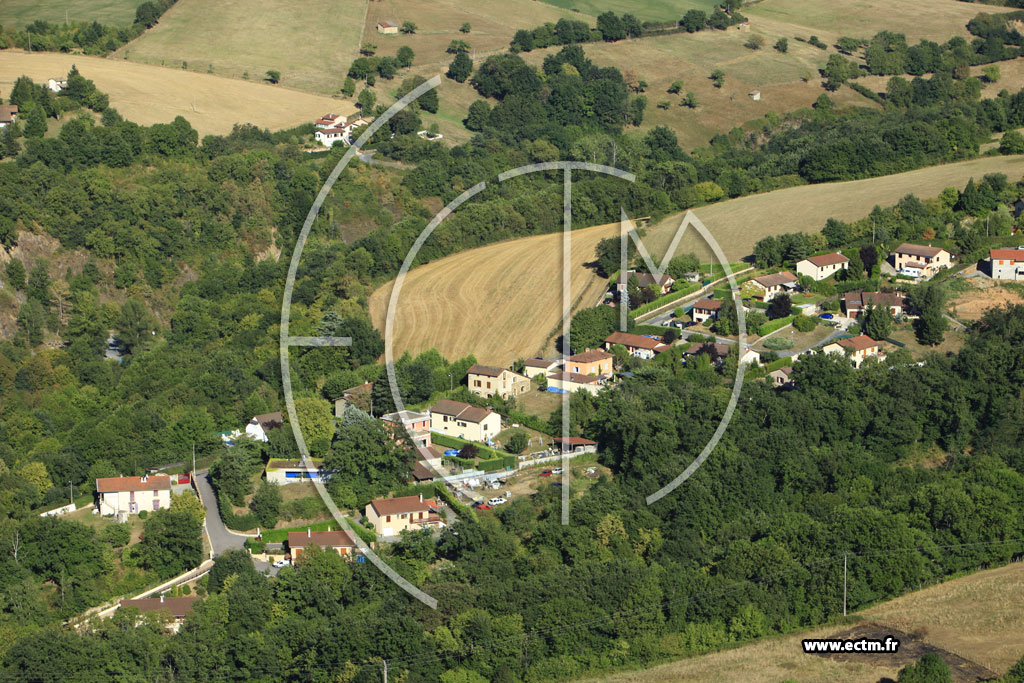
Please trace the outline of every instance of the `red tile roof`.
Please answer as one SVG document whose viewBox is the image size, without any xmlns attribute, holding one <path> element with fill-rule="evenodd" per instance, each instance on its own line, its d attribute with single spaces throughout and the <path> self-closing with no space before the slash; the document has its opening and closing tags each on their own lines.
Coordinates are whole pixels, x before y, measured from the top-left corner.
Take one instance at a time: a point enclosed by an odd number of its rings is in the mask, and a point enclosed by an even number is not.
<svg viewBox="0 0 1024 683">
<path fill-rule="evenodd" d="M 96 483 L 96 491 L 100 493 L 109 492 L 148 491 L 170 490 L 171 484 L 169 475 L 151 475 L 144 481 L 139 477 L 127 477 L 97 478 Z"/>
<path fill-rule="evenodd" d="M 648 349 L 654 349 L 663 344 L 660 341 L 652 338 L 625 332 L 617 331 L 605 338 L 605 342 L 611 344 L 620 344 L 629 347 Z"/>
<path fill-rule="evenodd" d="M 568 357 L 569 362 L 587 363 L 614 358 L 614 355 L 599 349 L 592 349 Z"/>
<path fill-rule="evenodd" d="M 839 340 L 837 343 L 845 348 L 848 348 L 855 351 L 863 351 L 878 346 L 879 343 L 866 335 L 862 334 L 855 337 Z"/>
<path fill-rule="evenodd" d="M 564 443 L 568 445 L 575 446 L 597 445 L 597 442 L 582 437 L 574 436 L 565 438 L 561 437 L 555 437 L 553 441 L 560 443 Z"/>
<path fill-rule="evenodd" d="M 990 258 L 995 259 L 1003 259 L 1015 261 L 1024 261 L 1024 249 L 990 249 Z"/>
<path fill-rule="evenodd" d="M 12 123 L 15 117 L 19 112 L 18 106 L 14 105 L 0 105 L 0 123 Z"/>
<path fill-rule="evenodd" d="M 722 300 L 716 300 L 709 298 L 700 298 L 694 305 L 694 309 L 709 310 L 713 311 L 721 309 Z"/>
<path fill-rule="evenodd" d="M 908 243 L 904 243 L 894 250 L 897 254 L 906 254 L 914 256 L 931 258 L 934 257 L 944 250 L 940 248 L 913 244 Z"/>
<path fill-rule="evenodd" d="M 430 412 L 439 414 L 452 416 L 469 422 L 480 423 L 493 412 L 489 409 L 479 408 L 463 402 L 444 399 L 430 408 Z"/>
<path fill-rule="evenodd" d="M 805 259 L 817 267 L 822 267 L 849 262 L 850 259 L 840 253 L 839 252 L 814 256 Z"/>
<path fill-rule="evenodd" d="M 432 510 L 435 508 L 434 501 L 430 499 L 421 499 L 421 496 L 405 496 L 385 499 L 378 499 L 371 501 L 371 505 L 376 511 L 378 515 L 390 515 Z"/>
<path fill-rule="evenodd" d="M 580 384 L 591 384 L 596 383 L 599 381 L 597 377 L 570 372 L 556 372 L 549 375 L 549 379 L 553 379 L 563 381 L 568 381 Z"/>
<path fill-rule="evenodd" d="M 314 544 L 322 548 L 351 547 L 357 546 L 350 532 L 342 530 L 334 530 L 332 531 L 313 531 L 309 532 L 297 531 L 288 533 L 288 540 L 289 548 L 303 548 Z"/>
</svg>

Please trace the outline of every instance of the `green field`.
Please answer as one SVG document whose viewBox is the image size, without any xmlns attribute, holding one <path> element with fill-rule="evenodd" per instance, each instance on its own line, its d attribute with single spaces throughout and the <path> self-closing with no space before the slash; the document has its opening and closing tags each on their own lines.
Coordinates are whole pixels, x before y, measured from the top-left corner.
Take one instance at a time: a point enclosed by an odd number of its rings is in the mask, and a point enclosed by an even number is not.
<svg viewBox="0 0 1024 683">
<path fill-rule="evenodd" d="M 223 0 L 213 3 L 202 0 L 181 0 L 161 17 L 159 24 L 117 52 L 116 57 L 152 64 L 175 66 L 187 62 L 190 70 L 211 71 L 216 74 L 241 77 L 247 72 L 252 80 L 261 80 L 268 69 L 281 72 L 281 84 L 320 93 L 335 93 L 340 89 L 350 63 L 357 55 L 367 4 L 367 0 L 347 0 L 319 6 L 297 0 L 282 0 L 278 2 L 257 5 L 241 0 Z"/>
<path fill-rule="evenodd" d="M 652 0 L 641 2 L 634 0 L 544 0 L 544 2 L 561 8 L 595 16 L 607 11 L 613 11 L 618 14 L 632 13 L 642 21 L 678 21 L 689 9 L 700 9 L 709 13 L 720 3 L 715 0 Z"/>
<path fill-rule="evenodd" d="M 96 21 L 102 24 L 126 26 L 134 21 L 136 9 L 141 0 L 52 0 L 42 3 L 37 0 L 1 0 L 0 5 L 0 25 L 23 27 L 38 19 L 51 22 L 80 21 Z"/>
</svg>

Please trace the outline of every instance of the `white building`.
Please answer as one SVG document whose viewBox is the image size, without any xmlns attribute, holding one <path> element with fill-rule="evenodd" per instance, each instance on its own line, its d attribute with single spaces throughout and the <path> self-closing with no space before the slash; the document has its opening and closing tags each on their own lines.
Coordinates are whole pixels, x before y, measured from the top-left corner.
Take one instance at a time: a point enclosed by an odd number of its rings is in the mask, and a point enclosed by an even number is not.
<svg viewBox="0 0 1024 683">
<path fill-rule="evenodd" d="M 67 87 L 67 80 L 62 80 L 50 78 L 47 82 L 47 88 L 53 92 L 58 94 L 62 90 Z"/>
<path fill-rule="evenodd" d="M 991 249 L 989 261 L 990 276 L 994 279 L 1007 280 L 1024 280 L 1024 248 L 1019 248 Z"/>
<path fill-rule="evenodd" d="M 848 268 L 850 259 L 838 252 L 809 257 L 796 263 L 797 274 L 801 276 L 808 276 L 815 280 L 820 281 Z"/>
<path fill-rule="evenodd" d="M 141 477 L 125 477 L 97 478 L 96 483 L 96 504 L 98 512 L 101 516 L 117 515 L 119 517 L 138 513 L 143 510 L 152 511 L 169 508 L 171 500 L 171 478 L 167 475 L 149 475 Z"/>
<path fill-rule="evenodd" d="M 501 430 L 501 415 L 488 408 L 479 408 L 462 402 L 445 399 L 436 404 L 429 410 L 432 431 L 461 439 L 486 443 L 492 440 Z"/>
<path fill-rule="evenodd" d="M 268 432 L 273 429 L 281 427 L 283 423 L 282 413 L 280 411 L 273 413 L 254 416 L 245 429 L 245 435 L 262 442 L 269 442 Z"/>
</svg>

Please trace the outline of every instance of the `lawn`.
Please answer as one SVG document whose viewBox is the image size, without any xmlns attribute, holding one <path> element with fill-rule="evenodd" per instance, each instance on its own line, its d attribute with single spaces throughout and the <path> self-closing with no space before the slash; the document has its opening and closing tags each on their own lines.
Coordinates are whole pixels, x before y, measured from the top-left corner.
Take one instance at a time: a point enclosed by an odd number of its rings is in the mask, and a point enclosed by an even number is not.
<svg viewBox="0 0 1024 683">
<path fill-rule="evenodd" d="M 897 329 L 888 337 L 905 344 L 905 348 L 909 350 L 912 354 L 916 358 L 932 353 L 944 354 L 950 352 L 958 352 L 962 347 L 965 340 L 963 333 L 957 331 L 950 327 L 946 332 L 942 343 L 936 346 L 926 346 L 918 343 L 909 323 L 901 329 Z"/>
<path fill-rule="evenodd" d="M 535 385 L 530 391 L 517 397 L 517 407 L 524 412 L 546 419 L 560 406 L 563 399 L 561 394 L 538 390 Z"/>
<path fill-rule="evenodd" d="M 127 26 L 133 22 L 139 0 L 48 0 L 44 3 L 37 0 L 4 0 L 0 5 L 0 25 L 23 27 L 38 19 L 54 23 L 96 21 L 104 25 Z"/>
<path fill-rule="evenodd" d="M 789 351 L 798 352 L 815 346 L 829 336 L 835 329 L 824 325 L 819 325 L 809 332 L 800 332 L 791 326 L 783 329 L 769 336 L 768 339 L 787 339 L 793 341 L 793 347 L 783 351 Z M 751 346 L 755 351 L 762 352 L 768 350 L 760 340 Z"/>
<path fill-rule="evenodd" d="M 187 61 L 190 68 L 236 77 L 248 72 L 252 79 L 261 80 L 268 69 L 281 71 L 281 84 L 314 92 L 330 94 L 338 92 L 352 60 L 357 56 L 368 0 L 347 0 L 322 6 L 296 0 L 283 0 L 255 5 L 244 0 L 180 0 L 165 13 L 156 26 L 115 53 L 117 57 L 150 64 L 178 66 Z"/>
</svg>

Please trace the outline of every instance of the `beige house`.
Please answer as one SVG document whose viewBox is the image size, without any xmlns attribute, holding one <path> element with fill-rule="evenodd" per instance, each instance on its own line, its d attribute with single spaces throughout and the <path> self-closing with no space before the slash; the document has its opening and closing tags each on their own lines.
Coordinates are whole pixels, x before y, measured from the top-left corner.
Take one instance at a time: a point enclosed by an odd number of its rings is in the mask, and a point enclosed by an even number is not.
<svg viewBox="0 0 1024 683">
<path fill-rule="evenodd" d="M 421 495 L 372 500 L 365 508 L 365 517 L 374 528 L 377 534 L 383 537 L 399 536 L 403 530 L 432 529 L 439 529 L 445 526 L 440 510 L 435 500 L 425 499 Z"/>
<path fill-rule="evenodd" d="M 583 352 L 567 357 L 566 371 L 577 374 L 586 375 L 603 376 L 611 374 L 613 370 L 614 355 L 599 349 L 587 349 Z"/>
<path fill-rule="evenodd" d="M 344 557 L 348 557 L 358 553 L 357 545 L 351 533 L 343 530 L 311 531 L 308 527 L 305 532 L 299 531 L 288 533 L 288 547 L 292 563 L 310 546 L 315 545 L 325 550 L 335 552 Z"/>
<path fill-rule="evenodd" d="M 571 393 L 579 391 L 587 391 L 596 395 L 600 390 L 602 385 L 598 377 L 569 372 L 556 372 L 548 375 L 548 384 L 549 388 L 559 389 L 566 392 Z"/>
<path fill-rule="evenodd" d="M 503 368 L 475 364 L 467 370 L 467 380 L 470 391 L 482 397 L 488 398 L 496 394 L 504 399 L 517 396 L 530 390 L 531 384 L 528 377 Z"/>
<path fill-rule="evenodd" d="M 171 482 L 169 475 L 148 475 L 140 477 L 127 477 L 97 478 L 96 483 L 96 504 L 98 512 L 101 516 L 116 515 L 120 517 L 138 513 L 143 510 L 152 511 L 170 508 Z"/>
<path fill-rule="evenodd" d="M 866 292 L 856 291 L 854 292 L 845 292 L 843 300 L 843 305 L 848 317 L 856 319 L 870 307 L 880 308 L 885 307 L 889 309 L 891 315 L 898 318 L 903 315 L 905 307 L 904 295 L 894 292 Z"/>
<path fill-rule="evenodd" d="M 650 359 L 670 346 L 657 339 L 625 332 L 617 331 L 605 338 L 605 348 L 609 351 L 616 344 L 624 346 L 630 354 L 636 357 Z"/>
<path fill-rule="evenodd" d="M 489 408 L 478 408 L 462 402 L 445 399 L 440 401 L 431 408 L 429 412 L 431 420 L 431 430 L 438 433 L 463 439 L 486 443 L 495 437 L 501 430 L 501 416 Z"/>
<path fill-rule="evenodd" d="M 841 271 L 848 269 L 850 259 L 838 252 L 809 257 L 796 263 L 796 271 L 799 276 L 808 276 L 817 281 L 823 280 Z"/>
<path fill-rule="evenodd" d="M 790 387 L 793 383 L 790 377 L 794 369 L 790 366 L 786 366 L 768 373 L 768 381 L 772 387 L 779 388 Z"/>
<path fill-rule="evenodd" d="M 866 335 L 862 334 L 855 337 L 840 340 L 834 343 L 826 345 L 822 350 L 826 353 L 830 353 L 847 356 L 857 368 L 869 357 L 881 355 L 878 342 Z"/>
<path fill-rule="evenodd" d="M 376 28 L 379 33 L 388 35 L 397 34 L 399 31 L 399 27 L 395 22 L 385 20 L 377 23 Z"/>
<path fill-rule="evenodd" d="M 410 439 L 414 447 L 429 447 L 431 443 L 430 433 L 431 419 L 429 414 L 405 410 L 388 414 L 382 417 L 385 426 L 396 440 L 403 438 Z"/>
<path fill-rule="evenodd" d="M 798 278 L 788 271 L 781 271 L 783 272 L 753 278 L 749 281 L 754 290 L 756 295 L 766 302 L 771 300 L 774 296 L 796 289 Z"/>
<path fill-rule="evenodd" d="M 119 608 L 134 608 L 143 613 L 162 612 L 170 616 L 171 620 L 168 626 L 170 632 L 177 633 L 184 620 L 192 611 L 201 598 L 197 596 L 165 597 L 162 593 L 159 597 L 132 599 L 122 599 L 119 604 Z"/>
<path fill-rule="evenodd" d="M 703 324 L 710 320 L 717 320 L 720 309 L 723 302 L 720 300 L 716 300 L 705 297 L 696 301 L 691 312 L 692 319 L 699 324 Z"/>
<path fill-rule="evenodd" d="M 546 377 L 549 373 L 554 371 L 560 367 L 561 361 L 557 359 L 553 360 L 538 358 L 524 360 L 523 374 L 531 379 L 538 377 Z"/>
<path fill-rule="evenodd" d="M 927 279 L 935 275 L 938 271 L 951 265 L 952 258 L 949 252 L 942 248 L 905 243 L 895 249 L 892 253 L 893 265 L 899 273 L 913 277 L 922 277 Z"/>
<path fill-rule="evenodd" d="M 627 276 L 626 283 L 630 276 L 636 276 L 638 285 L 640 289 L 646 289 L 653 286 L 660 296 L 670 292 L 675 281 L 673 277 L 667 274 L 660 274 L 642 273 L 634 271 L 627 271 Z"/>
<path fill-rule="evenodd" d="M 269 459 L 265 469 L 266 480 L 271 483 L 282 485 L 320 480 L 323 476 L 322 467 L 323 460 L 318 458 L 310 458 L 312 472 L 307 468 L 301 459 L 292 460 L 282 459 Z"/>
</svg>

